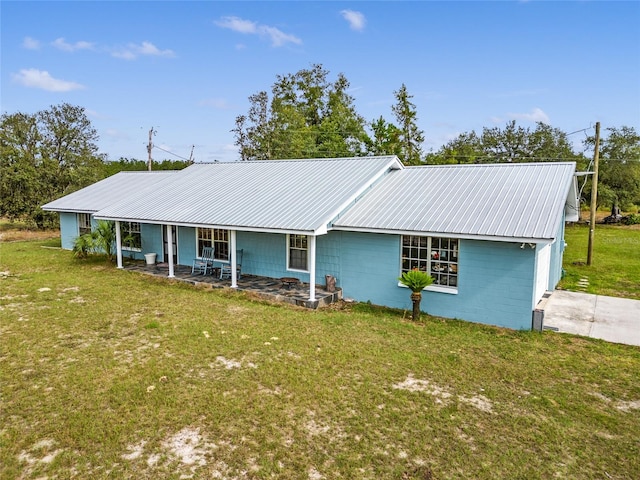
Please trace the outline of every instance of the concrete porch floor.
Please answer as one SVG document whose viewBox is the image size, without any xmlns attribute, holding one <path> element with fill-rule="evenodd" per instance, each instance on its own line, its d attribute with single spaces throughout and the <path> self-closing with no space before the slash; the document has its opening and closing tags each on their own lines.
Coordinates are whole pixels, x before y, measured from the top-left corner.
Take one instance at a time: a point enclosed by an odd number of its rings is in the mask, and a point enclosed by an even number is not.
<svg viewBox="0 0 640 480">
<path fill-rule="evenodd" d="M 324 285 L 316 285 L 316 298 L 313 302 L 309 300 L 309 283 L 300 283 L 286 287 L 280 279 L 243 274 L 237 282 L 238 290 L 251 292 L 266 299 L 282 302 L 313 309 L 328 305 L 342 299 L 342 290 L 337 286 L 335 292 L 329 292 L 324 289 Z M 214 288 L 230 288 L 232 282 L 228 279 L 221 280 L 215 275 L 192 274 L 189 266 L 175 265 L 174 270 L 175 280 L 190 283 L 194 285 L 206 284 Z M 123 269 L 163 278 L 168 278 L 168 265 L 163 263 L 152 265 L 147 265 L 143 262 L 125 262 Z"/>
</svg>

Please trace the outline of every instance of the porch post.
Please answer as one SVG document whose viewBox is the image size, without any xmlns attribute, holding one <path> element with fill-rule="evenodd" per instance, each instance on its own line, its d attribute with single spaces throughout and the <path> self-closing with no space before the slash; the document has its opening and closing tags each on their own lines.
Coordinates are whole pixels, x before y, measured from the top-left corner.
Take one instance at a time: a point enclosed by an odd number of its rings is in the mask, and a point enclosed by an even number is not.
<svg viewBox="0 0 640 480">
<path fill-rule="evenodd" d="M 175 278 L 174 271 L 173 245 L 172 230 L 171 225 L 167 224 L 166 226 L 167 236 L 167 242 L 169 271 L 168 278 Z"/>
<path fill-rule="evenodd" d="M 309 251 L 310 263 L 309 267 L 310 281 L 310 290 L 309 301 L 315 301 L 315 297 L 316 281 L 315 277 L 316 275 L 316 235 L 311 235 L 308 237 L 309 241 Z"/>
<path fill-rule="evenodd" d="M 229 252 L 231 263 L 230 261 L 231 271 L 231 288 L 237 288 L 237 271 L 236 238 L 236 231 L 231 229 L 230 234 L 230 252 Z"/>
<path fill-rule="evenodd" d="M 121 231 L 120 228 L 120 221 L 117 220 L 115 221 L 116 239 L 117 265 L 118 270 L 123 268 L 122 253 Z"/>
</svg>

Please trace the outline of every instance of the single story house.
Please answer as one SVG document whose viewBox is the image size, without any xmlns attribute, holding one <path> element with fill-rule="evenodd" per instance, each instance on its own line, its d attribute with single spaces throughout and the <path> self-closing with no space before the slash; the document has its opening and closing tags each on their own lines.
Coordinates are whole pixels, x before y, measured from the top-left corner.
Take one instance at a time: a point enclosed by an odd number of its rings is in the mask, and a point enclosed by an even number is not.
<svg viewBox="0 0 640 480">
<path fill-rule="evenodd" d="M 397 281 L 402 272 L 415 268 L 429 272 L 436 281 L 423 292 L 423 309 L 435 315 L 519 329 L 531 329 L 535 307 L 547 290 L 552 290 L 561 278 L 565 221 L 576 221 L 579 210 L 574 162 L 405 166 L 394 156 L 195 164 L 179 172 L 123 172 L 43 206 L 45 210 L 60 212 L 62 247 L 72 249 L 73 239 L 90 225 L 86 217 L 116 221 L 118 267 L 122 267 L 123 251 L 138 257 L 152 251 L 169 264 L 169 277 L 174 275 L 173 265 L 191 265 L 205 247 L 214 247 L 215 261 L 232 265 L 232 286 L 236 286 L 235 250 L 243 249 L 242 273 L 275 278 L 290 276 L 309 284 L 309 299 L 314 300 L 316 284 L 329 275 L 335 276 L 345 298 L 398 308 L 411 308 L 410 292 Z"/>
</svg>

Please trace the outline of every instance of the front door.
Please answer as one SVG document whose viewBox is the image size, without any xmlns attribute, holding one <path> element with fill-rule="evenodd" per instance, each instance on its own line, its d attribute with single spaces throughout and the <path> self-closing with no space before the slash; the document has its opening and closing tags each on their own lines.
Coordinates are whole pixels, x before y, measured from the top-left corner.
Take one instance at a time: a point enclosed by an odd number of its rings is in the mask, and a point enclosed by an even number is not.
<svg viewBox="0 0 640 480">
<path fill-rule="evenodd" d="M 172 238 L 172 243 L 173 259 L 174 265 L 178 263 L 177 252 L 178 252 L 177 245 L 177 227 L 174 225 L 171 226 Z M 163 242 L 164 262 L 168 264 L 169 258 L 169 252 L 167 234 L 167 229 L 165 225 L 162 226 L 163 238 Z"/>
</svg>

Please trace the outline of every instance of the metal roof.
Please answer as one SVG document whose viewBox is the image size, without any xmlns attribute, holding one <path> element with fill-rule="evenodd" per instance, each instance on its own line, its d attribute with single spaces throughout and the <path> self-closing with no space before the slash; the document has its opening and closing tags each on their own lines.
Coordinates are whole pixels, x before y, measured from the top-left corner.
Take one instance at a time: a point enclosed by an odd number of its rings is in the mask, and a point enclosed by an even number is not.
<svg viewBox="0 0 640 480">
<path fill-rule="evenodd" d="M 43 210 L 63 212 L 82 212 L 93 213 L 125 198 L 133 193 L 144 189 L 177 173 L 176 171 L 123 171 L 70 194 L 48 203 L 42 206 Z"/>
<path fill-rule="evenodd" d="M 533 163 L 453 165 L 408 167 L 402 170 L 392 172 L 376 185 L 361 199 L 334 222 L 334 229 L 385 232 L 396 232 L 477 237 L 508 240 L 517 239 L 554 239 L 574 179 L 575 163 Z"/>
<path fill-rule="evenodd" d="M 97 218 L 183 225 L 202 225 L 252 230 L 324 233 L 329 222 L 390 169 L 402 169 L 402 165 L 395 156 L 328 159 L 280 160 L 203 164 L 195 164 L 179 172 L 167 181 L 104 208 L 96 214 Z"/>
</svg>

